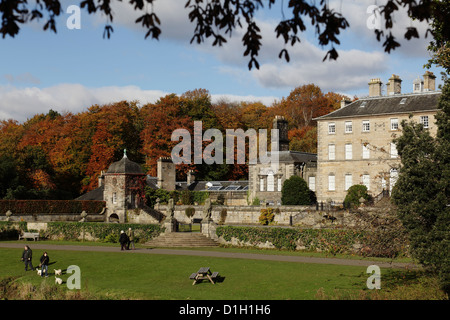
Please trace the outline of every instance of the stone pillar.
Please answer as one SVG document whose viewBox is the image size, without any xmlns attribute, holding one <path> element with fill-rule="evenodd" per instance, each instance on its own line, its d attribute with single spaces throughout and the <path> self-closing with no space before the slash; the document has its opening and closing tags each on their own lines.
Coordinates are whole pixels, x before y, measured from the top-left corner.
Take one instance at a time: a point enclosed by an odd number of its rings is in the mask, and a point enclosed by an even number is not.
<svg viewBox="0 0 450 320">
<path fill-rule="evenodd" d="M 176 219 L 172 217 L 168 217 L 163 224 L 165 229 L 165 233 L 169 233 L 176 232 L 176 225 L 177 221 Z"/>
<path fill-rule="evenodd" d="M 202 234 L 214 240 L 218 240 L 216 233 L 217 224 L 211 219 L 209 219 L 205 221 L 203 219 L 202 224 Z"/>
</svg>

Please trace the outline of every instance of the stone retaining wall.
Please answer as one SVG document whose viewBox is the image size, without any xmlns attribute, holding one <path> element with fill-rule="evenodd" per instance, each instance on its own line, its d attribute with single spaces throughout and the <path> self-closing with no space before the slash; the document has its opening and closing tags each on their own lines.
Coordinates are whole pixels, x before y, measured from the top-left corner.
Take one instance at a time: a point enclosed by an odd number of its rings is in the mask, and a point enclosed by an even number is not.
<svg viewBox="0 0 450 320">
<path fill-rule="evenodd" d="M 275 213 L 273 225 L 286 226 L 292 225 L 307 228 L 329 228 L 334 226 L 339 227 L 352 227 L 359 223 L 355 218 L 355 214 L 344 210 L 338 211 L 324 211 L 316 210 L 316 206 L 220 206 L 213 206 L 211 215 L 211 219 L 217 224 L 240 225 L 260 225 L 259 220 L 262 209 L 271 208 L 279 212 Z M 179 205 L 174 207 L 174 217 L 178 222 L 185 223 L 191 223 L 193 219 L 202 219 L 204 207 L 200 206 Z M 186 216 L 186 208 L 195 208 L 195 213 L 191 219 Z M 163 205 L 159 205 L 157 210 L 166 215 L 167 210 L 167 206 Z"/>
</svg>

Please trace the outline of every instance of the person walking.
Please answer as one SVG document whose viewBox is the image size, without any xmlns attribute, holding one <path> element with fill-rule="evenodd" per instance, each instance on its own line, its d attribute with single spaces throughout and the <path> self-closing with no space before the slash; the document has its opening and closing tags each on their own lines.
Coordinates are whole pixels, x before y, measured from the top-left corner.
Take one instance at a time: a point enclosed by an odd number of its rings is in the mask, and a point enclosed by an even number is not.
<svg viewBox="0 0 450 320">
<path fill-rule="evenodd" d="M 25 263 L 25 271 L 28 271 L 28 267 L 29 265 L 32 271 L 34 270 L 32 263 L 32 251 L 30 247 L 26 245 L 25 245 L 21 260 Z"/>
<path fill-rule="evenodd" d="M 121 233 L 119 238 L 119 242 L 121 245 L 121 250 L 122 252 L 125 248 L 125 250 L 127 249 L 128 237 L 126 233 L 122 230 L 121 229 Z"/>
<path fill-rule="evenodd" d="M 45 272 L 45 277 L 48 277 L 48 273 L 49 257 L 47 253 L 48 252 L 44 252 L 40 259 L 41 275 L 41 277 L 44 277 L 44 270 Z"/>
<path fill-rule="evenodd" d="M 132 249 L 135 250 L 134 237 L 134 231 L 130 228 L 132 227 L 130 227 L 127 232 L 128 240 L 129 238 L 128 242 L 128 246 L 127 249 L 130 250 L 130 244 L 132 245 Z"/>
</svg>

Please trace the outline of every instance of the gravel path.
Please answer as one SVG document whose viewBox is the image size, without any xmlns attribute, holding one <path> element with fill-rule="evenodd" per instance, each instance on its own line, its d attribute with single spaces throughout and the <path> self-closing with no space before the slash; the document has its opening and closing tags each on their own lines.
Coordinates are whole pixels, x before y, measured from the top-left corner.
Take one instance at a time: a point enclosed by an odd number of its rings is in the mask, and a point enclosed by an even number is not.
<svg viewBox="0 0 450 320">
<path fill-rule="evenodd" d="M 294 262 L 303 263 L 329 264 L 338 265 L 361 266 L 366 267 L 370 265 L 376 265 L 383 268 L 403 268 L 416 269 L 421 267 L 415 264 L 395 262 L 391 263 L 387 262 L 363 260 L 351 259 L 325 258 L 311 257 L 280 255 L 241 253 L 218 251 L 185 250 L 181 249 L 145 248 L 136 248 L 136 250 L 123 251 L 122 254 L 154 254 L 175 255 L 200 256 L 226 258 L 241 259 L 248 259 L 272 261 Z M 29 245 L 31 249 L 46 250 L 90 251 L 93 252 L 121 252 L 120 247 L 98 246 L 67 245 L 44 244 L 35 242 L 17 243 L 0 242 L 0 248 L 12 248 L 23 249 L 25 244 Z"/>
</svg>

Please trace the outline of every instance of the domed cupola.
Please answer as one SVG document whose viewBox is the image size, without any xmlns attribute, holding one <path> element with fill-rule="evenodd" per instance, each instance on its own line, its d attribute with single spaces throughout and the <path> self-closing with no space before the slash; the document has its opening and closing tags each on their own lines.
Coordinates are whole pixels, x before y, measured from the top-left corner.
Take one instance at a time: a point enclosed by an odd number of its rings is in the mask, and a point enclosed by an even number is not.
<svg viewBox="0 0 450 320">
<path fill-rule="evenodd" d="M 124 151 L 124 155 L 122 159 L 111 164 L 108 169 L 106 173 L 109 174 L 145 174 L 139 164 L 128 159 L 126 153 L 126 148 Z"/>
</svg>

